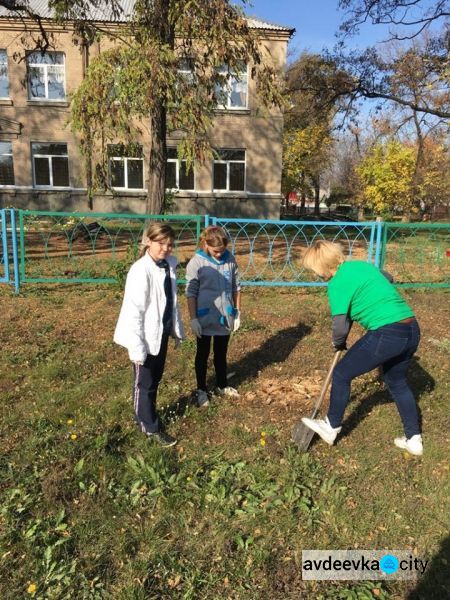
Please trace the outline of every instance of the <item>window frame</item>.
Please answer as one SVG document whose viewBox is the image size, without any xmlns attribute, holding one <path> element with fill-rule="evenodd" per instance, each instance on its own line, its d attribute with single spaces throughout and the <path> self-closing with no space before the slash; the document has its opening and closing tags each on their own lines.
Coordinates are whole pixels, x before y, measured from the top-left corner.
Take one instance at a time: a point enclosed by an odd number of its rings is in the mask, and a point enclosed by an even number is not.
<svg viewBox="0 0 450 600">
<path fill-rule="evenodd" d="M 193 84 L 194 80 L 195 70 L 194 62 L 194 58 L 188 57 L 182 57 L 179 61 L 177 67 L 177 73 L 186 80 L 189 84 Z M 188 66 L 183 66 L 186 65 Z"/>
<path fill-rule="evenodd" d="M 9 65 L 7 49 L 5 48 L 0 48 L 0 54 L 4 54 L 6 61 L 5 60 L 6 72 L 7 93 L 8 94 L 4 96 L 0 95 L 0 100 L 9 100 L 10 98 L 10 91 L 9 70 Z"/>
<path fill-rule="evenodd" d="M 246 167 L 247 153 L 246 149 L 242 148 L 220 148 L 216 149 L 217 154 L 224 151 L 244 151 L 244 160 L 237 160 L 235 159 L 231 160 L 213 159 L 212 187 L 212 192 L 222 192 L 233 193 L 246 192 L 246 179 L 247 171 Z M 239 164 L 244 164 L 244 182 L 242 190 L 230 190 L 230 164 L 234 163 Z M 226 188 L 214 188 L 214 166 L 217 164 L 226 164 Z"/>
<path fill-rule="evenodd" d="M 239 106 L 231 106 L 231 95 L 233 91 L 233 84 L 241 81 L 233 76 L 228 82 L 224 83 L 221 87 L 221 94 L 226 95 L 226 104 L 217 103 L 217 109 L 231 111 L 248 110 L 249 106 L 249 89 L 248 85 L 249 77 L 249 66 L 247 62 L 241 72 L 241 73 L 245 75 L 246 93 L 245 91 L 246 99 L 245 105 Z M 224 75 L 228 72 L 228 66 L 225 64 L 218 68 L 218 72 L 220 73 L 221 69 L 225 69 Z M 215 92 L 216 99 L 218 96 Z M 220 84 L 216 84 L 217 86 Z"/>
<path fill-rule="evenodd" d="M 138 192 L 142 192 L 146 190 L 145 185 L 145 173 L 144 162 L 143 147 L 144 146 L 140 145 L 142 152 L 142 156 L 140 157 L 118 156 L 113 154 L 109 155 L 108 153 L 108 170 L 109 184 L 112 190 L 117 191 Z M 128 161 L 141 161 L 142 165 L 142 187 L 138 188 L 132 187 L 133 188 L 128 187 L 129 174 L 128 173 Z M 124 165 L 124 182 L 125 186 L 121 187 L 113 186 L 112 184 L 111 161 L 119 162 L 122 161 Z M 109 144 L 108 147 L 117 146 L 117 144 Z"/>
<path fill-rule="evenodd" d="M 32 170 L 33 178 L 33 187 L 37 189 L 50 189 L 63 190 L 71 188 L 70 181 L 70 176 L 68 148 L 68 143 L 60 141 L 47 141 L 45 142 L 35 141 L 31 143 Z M 60 186 L 53 185 L 53 164 L 52 157 L 63 158 L 67 158 L 68 185 Z M 45 158 L 49 159 L 49 174 L 50 184 L 48 185 L 37 184 L 36 179 L 35 158 Z M 66 146 L 66 154 L 60 154 L 56 155 L 48 154 L 35 154 L 33 151 L 33 144 L 45 145 L 58 144 Z"/>
<path fill-rule="evenodd" d="M 27 77 L 28 101 L 33 102 L 67 102 L 66 77 L 66 57 L 64 52 L 60 51 L 50 51 L 45 54 L 58 54 L 62 56 L 63 60 L 62 64 L 32 63 L 29 61 L 29 57 L 36 52 L 30 52 L 27 56 Z M 48 66 L 62 68 L 63 78 L 64 98 L 49 98 L 48 93 Z M 39 68 L 44 70 L 44 82 L 45 96 L 39 97 L 34 97 L 31 95 L 30 76 L 30 68 Z"/>
<path fill-rule="evenodd" d="M 0 152 L 0 156 L 10 156 L 12 160 L 13 183 L 5 184 L 0 183 L 0 188 L 3 189 L 8 188 L 12 188 L 16 186 L 15 178 L 14 165 L 14 156 L 13 152 L 12 143 L 11 141 L 3 140 L 1 140 L 0 143 L 1 144 L 3 143 L 10 144 L 11 148 L 11 152 L 10 153 L 4 152 Z"/>
<path fill-rule="evenodd" d="M 180 184 L 180 167 L 181 163 L 187 163 L 187 161 L 178 157 L 174 158 L 169 158 L 169 150 L 173 150 L 177 151 L 176 147 L 172 146 L 167 148 L 168 151 L 167 156 L 167 163 L 175 163 L 175 179 L 176 187 L 168 187 L 166 184 L 166 191 L 184 191 L 191 192 L 196 190 L 195 169 L 192 169 L 193 179 L 193 188 L 181 188 L 179 184 Z"/>
</svg>

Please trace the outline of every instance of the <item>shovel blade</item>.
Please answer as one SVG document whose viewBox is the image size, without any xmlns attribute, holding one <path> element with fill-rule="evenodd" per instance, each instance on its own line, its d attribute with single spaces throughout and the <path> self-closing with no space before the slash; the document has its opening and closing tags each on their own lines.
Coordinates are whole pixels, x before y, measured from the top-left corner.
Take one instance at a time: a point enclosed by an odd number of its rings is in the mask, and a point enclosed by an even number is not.
<svg viewBox="0 0 450 600">
<path fill-rule="evenodd" d="M 297 445 L 299 452 L 307 452 L 307 451 L 314 436 L 314 431 L 307 427 L 303 422 L 299 421 L 294 427 L 292 433 L 292 441 Z"/>
</svg>

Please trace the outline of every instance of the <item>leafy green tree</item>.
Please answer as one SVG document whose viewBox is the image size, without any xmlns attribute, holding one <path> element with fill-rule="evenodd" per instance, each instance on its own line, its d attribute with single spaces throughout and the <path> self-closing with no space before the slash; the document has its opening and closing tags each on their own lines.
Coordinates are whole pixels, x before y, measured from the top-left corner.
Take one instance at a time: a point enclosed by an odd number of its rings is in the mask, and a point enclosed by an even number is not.
<svg viewBox="0 0 450 600">
<path fill-rule="evenodd" d="M 376 212 L 380 214 L 393 212 L 395 210 L 402 210 L 408 214 L 419 209 L 418 203 L 413 193 L 413 179 L 415 167 L 415 151 L 413 147 L 404 145 L 397 141 L 393 140 L 384 145 L 380 144 L 374 147 L 361 162 L 357 169 L 358 174 L 362 182 L 362 195 L 361 200 L 363 205 L 371 207 Z"/>
<path fill-rule="evenodd" d="M 305 204 L 306 197 L 313 195 L 315 202 L 315 214 L 320 214 L 320 188 L 321 178 L 330 161 L 330 150 L 332 146 L 332 122 L 336 109 L 327 92 L 327 87 L 322 85 L 320 94 L 302 92 L 302 87 L 313 78 L 323 83 L 330 75 L 329 65 L 323 60 L 321 56 L 304 52 L 291 66 L 287 73 L 287 89 L 290 107 L 285 116 L 285 128 L 283 142 L 283 169 L 282 188 L 285 193 L 293 189 L 300 193 L 302 209 Z"/>
<path fill-rule="evenodd" d="M 96 184 L 105 184 L 107 177 L 107 143 L 119 140 L 127 147 L 145 127 L 150 131 L 149 162 L 149 179 L 146 212 L 159 213 L 163 205 L 165 188 L 165 171 L 167 155 L 166 138 L 168 132 L 179 131 L 183 135 L 178 150 L 191 168 L 194 160 L 203 161 L 212 154 L 209 135 L 215 110 L 220 102 L 220 89 L 241 77 L 244 65 L 251 64 L 251 76 L 256 78 L 257 90 L 263 105 L 281 107 L 283 101 L 280 83 L 266 51 L 250 28 L 242 11 L 224 0 L 137 0 L 131 20 L 120 29 L 120 38 L 110 50 L 102 53 L 92 61 L 85 79 L 75 94 L 72 103 L 72 127 L 80 139 L 81 146 L 88 163 L 94 150 L 99 155 L 94 168 Z"/>
</svg>

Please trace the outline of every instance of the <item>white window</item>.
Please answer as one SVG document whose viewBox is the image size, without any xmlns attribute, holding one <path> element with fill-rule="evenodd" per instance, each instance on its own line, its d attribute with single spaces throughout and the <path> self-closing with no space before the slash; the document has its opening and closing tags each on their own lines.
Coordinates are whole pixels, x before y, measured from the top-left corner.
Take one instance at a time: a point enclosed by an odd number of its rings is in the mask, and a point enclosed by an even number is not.
<svg viewBox="0 0 450 600">
<path fill-rule="evenodd" d="M 40 52 L 33 52 L 27 55 L 28 79 L 28 89 L 29 99 L 34 100 L 49 100 L 62 101 L 66 99 L 65 88 L 65 65 L 64 54 L 61 52 L 47 52 L 43 54 Z"/>
<path fill-rule="evenodd" d="M 217 156 L 214 160 L 213 169 L 213 191 L 245 191 L 245 150 L 235 149 L 220 149 L 215 151 Z"/>
<path fill-rule="evenodd" d="M 192 168 L 188 171 L 187 166 L 187 161 L 178 159 L 176 148 L 168 148 L 167 151 L 166 180 L 166 189 L 191 190 L 195 190 L 194 176 L 194 172 Z"/>
<path fill-rule="evenodd" d="M 136 189 L 140 190 L 144 189 L 143 164 L 143 153 L 142 146 L 135 144 L 132 149 L 126 147 L 120 144 L 108 145 L 110 178 L 110 184 L 112 188 L 117 190 Z"/>
<path fill-rule="evenodd" d="M 0 186 L 11 186 L 15 185 L 13 162 L 12 146 L 12 142 L 0 142 Z"/>
<path fill-rule="evenodd" d="M 67 144 L 63 143 L 32 143 L 33 173 L 34 185 L 37 187 L 69 187 L 69 176 L 68 159 Z"/>
<path fill-rule="evenodd" d="M 7 54 L 6 50 L 0 50 L 0 98 L 9 98 L 9 90 L 8 69 L 8 61 Z"/>
<path fill-rule="evenodd" d="M 228 76 L 226 82 L 222 84 L 216 83 L 215 88 L 215 95 L 219 107 L 229 109 L 247 108 L 248 102 L 248 87 L 247 66 L 243 64 L 240 69 L 238 76 L 232 76 L 229 72 L 228 66 L 225 65 L 217 69 L 217 72 L 224 77 Z"/>
<path fill-rule="evenodd" d="M 182 58 L 179 60 L 177 72 L 187 81 L 185 82 L 192 84 L 194 80 L 194 64 L 193 59 L 189 58 Z"/>
</svg>

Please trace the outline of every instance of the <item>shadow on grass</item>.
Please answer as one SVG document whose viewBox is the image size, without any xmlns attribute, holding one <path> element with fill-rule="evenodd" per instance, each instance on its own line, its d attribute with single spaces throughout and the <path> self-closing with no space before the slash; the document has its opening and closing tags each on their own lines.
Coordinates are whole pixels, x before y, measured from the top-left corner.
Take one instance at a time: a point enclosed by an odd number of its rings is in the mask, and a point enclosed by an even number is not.
<svg viewBox="0 0 450 600">
<path fill-rule="evenodd" d="M 450 598 L 450 587 L 449 589 L 450 573 L 449 557 L 450 555 L 450 536 L 443 539 L 438 552 L 431 560 L 426 569 L 424 574 L 418 581 L 416 586 L 408 595 L 406 600 L 444 600 Z"/>
<path fill-rule="evenodd" d="M 228 365 L 228 371 L 236 373 L 231 381 L 234 388 L 257 377 L 260 371 L 272 364 L 277 363 L 281 363 L 287 359 L 301 339 L 310 333 L 311 327 L 300 322 L 295 326 L 280 330 L 264 342 L 259 348 L 252 351 L 245 355 L 238 361 Z M 237 340 L 230 343 L 240 343 Z"/>
<path fill-rule="evenodd" d="M 348 436 L 359 424 L 363 422 L 375 406 L 394 402 L 387 388 L 385 388 L 374 393 L 369 397 L 362 400 L 360 403 L 343 423 L 343 428 L 342 437 Z M 417 402 L 418 403 L 422 395 L 426 392 L 432 391 L 435 386 L 435 381 L 428 372 L 423 369 L 419 362 L 419 357 L 413 357 L 411 363 L 408 375 L 408 380 L 413 393 Z M 422 421 L 420 407 L 418 404 L 419 419 L 420 425 Z"/>
<path fill-rule="evenodd" d="M 233 387 L 237 387 L 243 383 L 253 379 L 258 376 L 258 373 L 270 364 L 282 362 L 286 360 L 300 340 L 310 332 L 312 328 L 300 322 L 298 325 L 284 329 L 279 331 L 264 342 L 259 348 L 248 353 L 238 361 L 228 365 L 228 372 L 235 372 L 231 382 Z M 195 397 L 192 394 L 179 397 L 175 402 L 160 409 L 160 416 L 165 423 L 176 420 L 184 415 L 190 406 L 195 405 Z M 213 389 L 215 380 L 211 373 L 208 383 L 208 389 Z M 238 340 L 234 340 L 230 343 L 238 343 Z"/>
</svg>

